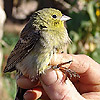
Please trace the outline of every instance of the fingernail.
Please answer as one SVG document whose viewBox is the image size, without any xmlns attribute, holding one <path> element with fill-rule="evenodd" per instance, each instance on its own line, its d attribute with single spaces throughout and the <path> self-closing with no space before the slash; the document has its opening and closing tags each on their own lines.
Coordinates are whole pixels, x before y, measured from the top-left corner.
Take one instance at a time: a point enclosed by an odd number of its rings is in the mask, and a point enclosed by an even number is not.
<svg viewBox="0 0 100 100">
<path fill-rule="evenodd" d="M 51 69 L 47 70 L 46 70 L 44 74 L 41 75 L 41 79 L 39 80 L 41 80 L 43 84 L 47 85 L 47 86 L 52 84 L 57 81 L 57 75 L 55 70 Z"/>
</svg>

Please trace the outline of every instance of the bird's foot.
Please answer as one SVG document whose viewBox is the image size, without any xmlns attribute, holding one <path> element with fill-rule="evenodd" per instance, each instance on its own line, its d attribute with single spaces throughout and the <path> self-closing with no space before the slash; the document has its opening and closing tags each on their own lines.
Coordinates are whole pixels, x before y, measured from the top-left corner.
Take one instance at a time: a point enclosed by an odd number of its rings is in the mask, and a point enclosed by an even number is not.
<svg viewBox="0 0 100 100">
<path fill-rule="evenodd" d="M 72 62 L 72 60 L 70 61 L 56 65 L 57 66 L 52 66 L 52 69 L 55 69 L 53 70 L 58 69 L 61 71 L 66 75 L 66 80 L 68 76 L 70 80 L 72 78 L 74 77 L 75 78 L 80 78 L 79 74 L 78 74 L 72 70 L 67 68 L 68 67 L 62 67 L 62 65 L 69 64 L 73 63 Z"/>
</svg>

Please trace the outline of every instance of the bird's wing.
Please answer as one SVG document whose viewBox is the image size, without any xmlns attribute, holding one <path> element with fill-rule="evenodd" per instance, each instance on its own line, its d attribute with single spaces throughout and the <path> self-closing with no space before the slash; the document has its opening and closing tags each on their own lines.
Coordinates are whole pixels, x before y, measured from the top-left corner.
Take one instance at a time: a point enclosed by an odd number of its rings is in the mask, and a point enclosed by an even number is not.
<svg viewBox="0 0 100 100">
<path fill-rule="evenodd" d="M 27 23 L 29 24 L 26 24 L 25 28 L 22 30 L 20 38 L 15 47 L 11 53 L 7 61 L 7 64 L 4 70 L 4 72 L 10 72 L 16 69 L 15 67 L 17 63 L 23 60 L 29 53 L 34 47 L 39 39 L 40 37 L 40 31 L 39 30 L 35 30 L 35 29 L 32 24 L 32 20 L 31 20 Z"/>
</svg>

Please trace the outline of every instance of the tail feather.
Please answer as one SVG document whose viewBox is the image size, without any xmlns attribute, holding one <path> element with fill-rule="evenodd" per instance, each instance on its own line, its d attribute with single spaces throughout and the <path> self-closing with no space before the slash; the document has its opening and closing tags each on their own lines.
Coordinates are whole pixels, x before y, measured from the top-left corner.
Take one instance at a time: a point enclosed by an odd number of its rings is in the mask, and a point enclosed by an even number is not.
<svg viewBox="0 0 100 100">
<path fill-rule="evenodd" d="M 24 94 L 27 90 L 28 89 L 23 89 L 19 87 L 17 89 L 17 93 L 15 99 L 16 100 L 24 100 L 23 96 Z"/>
</svg>

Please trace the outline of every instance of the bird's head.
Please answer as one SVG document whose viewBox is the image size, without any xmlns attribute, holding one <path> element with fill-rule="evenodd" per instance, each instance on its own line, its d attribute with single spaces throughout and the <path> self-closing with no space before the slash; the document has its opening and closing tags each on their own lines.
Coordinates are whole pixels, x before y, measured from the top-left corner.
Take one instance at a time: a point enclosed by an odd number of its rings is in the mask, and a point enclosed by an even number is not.
<svg viewBox="0 0 100 100">
<path fill-rule="evenodd" d="M 51 8 L 45 8 L 36 12 L 35 13 L 33 16 L 36 20 L 34 20 L 33 24 L 36 24 L 42 28 L 47 28 L 45 27 L 53 28 L 64 27 L 64 21 L 66 21 L 70 19 L 70 17 L 64 15 L 58 10 Z"/>
</svg>

